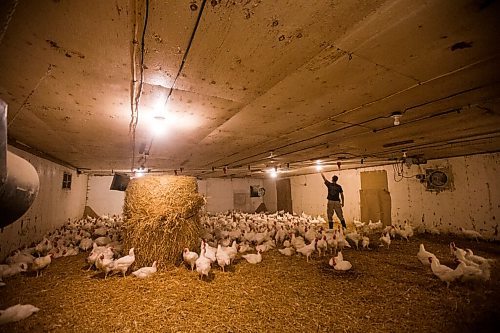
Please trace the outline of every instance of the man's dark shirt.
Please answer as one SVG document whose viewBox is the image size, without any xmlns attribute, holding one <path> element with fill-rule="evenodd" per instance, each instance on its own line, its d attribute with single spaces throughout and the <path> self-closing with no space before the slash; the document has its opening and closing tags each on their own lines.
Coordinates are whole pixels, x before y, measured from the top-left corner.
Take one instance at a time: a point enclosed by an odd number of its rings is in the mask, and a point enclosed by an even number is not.
<svg viewBox="0 0 500 333">
<path fill-rule="evenodd" d="M 337 184 L 334 184 L 326 180 L 325 181 L 325 185 L 327 186 L 328 190 L 328 194 L 327 199 L 329 200 L 336 201 L 340 201 L 340 193 L 344 192 L 343 191 L 341 186 Z"/>
</svg>

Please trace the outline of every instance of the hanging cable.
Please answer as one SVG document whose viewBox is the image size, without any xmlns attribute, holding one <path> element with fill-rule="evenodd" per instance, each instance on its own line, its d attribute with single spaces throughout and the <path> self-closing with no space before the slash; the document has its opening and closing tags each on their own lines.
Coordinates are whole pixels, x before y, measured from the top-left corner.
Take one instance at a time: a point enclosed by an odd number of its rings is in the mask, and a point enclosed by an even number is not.
<svg viewBox="0 0 500 333">
<path fill-rule="evenodd" d="M 164 105 L 166 106 L 175 86 L 177 80 L 181 73 L 187 59 L 188 54 L 192 45 L 201 17 L 204 9 L 205 8 L 206 0 L 203 0 L 201 4 L 195 24 L 189 40 L 188 45 L 182 59 L 181 64 L 171 86 Z"/>
<path fill-rule="evenodd" d="M 52 70 L 55 66 L 51 64 L 50 63 L 47 70 L 45 73 L 40 79 L 35 86 L 26 97 L 21 105 L 15 113 L 11 120 L 8 122 L 8 126 L 7 127 L 9 128 L 19 115 L 27 104 L 30 99 L 44 80 L 51 74 Z"/>
<path fill-rule="evenodd" d="M 13 0 L 15 1 L 11 1 L 11 5 L 8 12 L 7 13 L 3 19 L 3 24 L 0 31 L 0 45 L 8 29 L 8 27 L 12 18 L 14 15 L 18 2 L 17 0 Z"/>
<path fill-rule="evenodd" d="M 176 75 L 170 88 L 165 101 L 164 106 L 166 106 L 171 95 L 172 94 L 177 80 L 180 75 L 187 60 L 188 54 L 192 45 L 197 29 L 199 25 L 204 8 L 205 8 L 206 0 L 203 0 L 199 10 L 197 18 L 187 46 L 186 51 L 183 56 L 181 62 L 179 69 Z M 153 142 L 151 139 L 151 143 L 149 149 L 150 150 L 152 146 Z"/>
<path fill-rule="evenodd" d="M 133 172 L 135 160 L 136 132 L 139 116 L 139 104 L 142 93 L 144 78 L 144 72 L 145 38 L 149 15 L 149 0 L 146 0 L 145 11 L 144 24 L 141 39 L 141 55 L 139 71 L 140 71 L 140 81 L 136 90 L 137 83 L 136 70 L 136 62 L 135 55 L 136 57 L 137 31 L 137 15 L 134 27 L 134 32 L 132 61 L 133 71 L 132 69 L 133 83 L 133 90 L 131 94 L 131 120 L 129 126 L 129 132 L 131 132 L 132 138 L 132 162 L 131 169 Z"/>
</svg>

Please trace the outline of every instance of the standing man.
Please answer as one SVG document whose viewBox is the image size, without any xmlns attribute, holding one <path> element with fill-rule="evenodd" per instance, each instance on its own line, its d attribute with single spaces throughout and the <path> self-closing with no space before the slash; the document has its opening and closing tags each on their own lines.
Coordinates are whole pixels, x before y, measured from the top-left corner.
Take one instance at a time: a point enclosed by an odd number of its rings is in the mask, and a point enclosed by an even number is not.
<svg viewBox="0 0 500 333">
<path fill-rule="evenodd" d="M 321 175 L 324 180 L 325 185 L 328 189 L 328 193 L 327 200 L 328 198 L 327 209 L 327 216 L 330 229 L 333 229 L 333 215 L 335 211 L 341 223 L 343 228 L 346 229 L 346 224 L 343 215 L 342 208 L 345 204 L 343 190 L 341 186 L 337 184 L 338 177 L 335 174 L 332 178 L 332 182 L 328 181 L 322 172 Z"/>
</svg>

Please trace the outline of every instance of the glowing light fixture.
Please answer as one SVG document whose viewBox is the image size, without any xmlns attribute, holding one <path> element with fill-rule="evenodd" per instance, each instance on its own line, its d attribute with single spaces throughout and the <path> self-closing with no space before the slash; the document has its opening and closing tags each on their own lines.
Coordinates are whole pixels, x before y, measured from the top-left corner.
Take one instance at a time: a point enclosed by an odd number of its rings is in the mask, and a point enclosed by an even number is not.
<svg viewBox="0 0 500 333">
<path fill-rule="evenodd" d="M 166 123 L 166 118 L 163 116 L 155 116 L 153 119 L 151 126 L 152 126 L 152 131 L 155 136 L 160 136 L 164 134 L 165 133 Z"/>
<path fill-rule="evenodd" d="M 272 168 L 267 171 L 270 175 L 271 178 L 277 178 L 278 173 L 278 169 L 276 165 L 275 167 Z"/>
<path fill-rule="evenodd" d="M 144 166 L 140 165 L 142 166 L 138 169 L 135 169 L 134 172 L 134 178 L 136 178 L 143 177 L 147 171 L 144 167 Z"/>
<path fill-rule="evenodd" d="M 398 111 L 397 112 L 393 112 L 391 115 L 392 118 L 394 118 L 394 124 L 395 126 L 400 125 L 400 120 L 402 116 L 402 113 Z"/>
<path fill-rule="evenodd" d="M 321 160 L 317 160 L 316 163 L 316 169 L 317 171 L 321 171 L 323 168 Z"/>
</svg>

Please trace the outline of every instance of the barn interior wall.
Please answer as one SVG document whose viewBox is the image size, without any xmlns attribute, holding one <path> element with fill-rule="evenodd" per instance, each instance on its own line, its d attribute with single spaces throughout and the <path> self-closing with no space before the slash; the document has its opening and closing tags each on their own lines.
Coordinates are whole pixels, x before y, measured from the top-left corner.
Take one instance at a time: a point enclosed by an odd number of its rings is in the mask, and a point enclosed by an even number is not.
<svg viewBox="0 0 500 333">
<path fill-rule="evenodd" d="M 264 179 L 263 182 L 263 186 L 265 189 L 265 194 L 263 198 L 265 204 L 268 212 L 272 213 L 276 212 L 277 208 L 277 202 L 276 181 L 273 179 Z"/>
<path fill-rule="evenodd" d="M 79 174 L 74 170 L 60 165 L 18 149 L 14 147 L 8 146 L 9 151 L 29 161 L 35 168 L 39 176 L 40 185 L 38 194 L 32 205 L 29 209 L 20 219 L 0 230 L 0 259 L 5 258 L 11 251 L 30 244 L 39 241 L 46 232 L 53 230 L 63 225 L 70 219 L 82 218 L 86 200 L 87 176 L 83 174 Z M 71 189 L 62 189 L 63 176 L 64 172 L 72 174 L 72 180 Z"/>
<path fill-rule="evenodd" d="M 498 223 L 495 219 L 500 216 L 500 179 L 498 175 L 500 160 L 500 153 L 493 153 L 432 160 L 420 165 L 404 166 L 404 175 L 410 178 L 402 178 L 395 175 L 392 165 L 351 170 L 334 170 L 330 172 L 325 172 L 325 176 L 330 179 L 333 174 L 339 175 L 338 183 L 343 187 L 345 198 L 344 214 L 348 223 L 355 219 L 360 219 L 360 173 L 365 171 L 380 170 L 387 170 L 388 185 L 391 198 L 392 208 L 391 216 L 393 222 L 409 221 L 416 227 L 422 226 L 428 229 L 436 229 L 442 232 L 457 232 L 459 227 L 478 230 L 490 239 L 500 239 L 498 232 Z M 326 218 L 326 196 L 327 192 L 320 174 L 291 177 L 292 191 L 293 212 L 320 215 Z M 453 177 L 454 189 L 440 192 L 430 192 L 414 175 L 421 173 L 425 173 L 425 169 L 441 167 L 450 167 Z"/>
<path fill-rule="evenodd" d="M 260 204 L 266 200 L 265 204 L 269 211 L 272 209 L 276 210 L 276 194 L 274 181 L 270 181 L 266 185 L 262 179 L 241 178 L 225 179 L 208 178 L 203 180 L 198 180 L 198 187 L 199 193 L 205 196 L 207 200 L 206 211 L 212 213 L 222 212 L 237 209 L 247 212 L 254 212 Z M 98 215 L 107 214 L 122 214 L 125 195 L 125 192 L 112 190 L 109 189 L 113 178 L 112 176 L 90 176 L 88 186 L 88 199 L 87 203 Z M 264 197 L 250 198 L 250 186 L 262 186 L 267 190 Z"/>
<path fill-rule="evenodd" d="M 125 195 L 125 191 L 110 190 L 110 187 L 113 180 L 113 176 L 89 176 L 88 185 L 88 191 L 87 206 L 91 207 L 98 215 L 119 215 L 123 213 L 123 207 Z"/>
<path fill-rule="evenodd" d="M 199 193 L 205 196 L 207 200 L 206 211 L 210 213 L 224 212 L 230 210 L 240 210 L 244 212 L 254 212 L 260 204 L 264 202 L 263 197 L 250 197 L 250 186 L 258 186 L 265 187 L 262 179 L 240 178 L 228 179 L 224 179 L 208 178 L 210 179 L 198 180 Z"/>
</svg>

